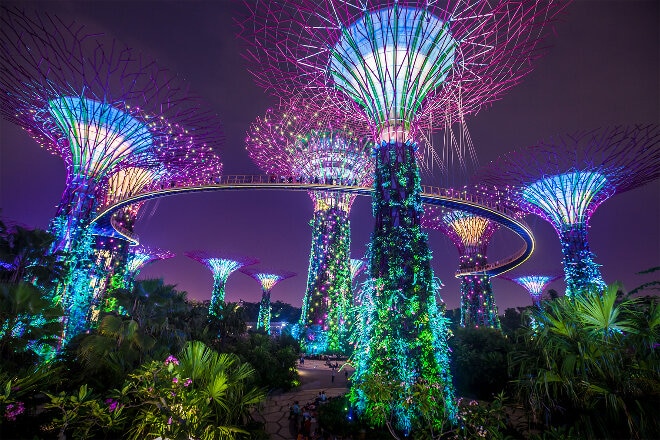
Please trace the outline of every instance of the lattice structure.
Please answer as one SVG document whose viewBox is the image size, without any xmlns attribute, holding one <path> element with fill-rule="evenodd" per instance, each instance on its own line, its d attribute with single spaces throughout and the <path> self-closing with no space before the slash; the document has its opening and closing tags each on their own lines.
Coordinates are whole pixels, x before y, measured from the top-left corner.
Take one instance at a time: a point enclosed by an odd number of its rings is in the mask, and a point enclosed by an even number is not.
<svg viewBox="0 0 660 440">
<path fill-rule="evenodd" d="M 66 188 L 50 228 L 57 238 L 54 250 L 68 251 L 70 272 L 65 285 L 58 289 L 55 299 L 62 302 L 66 312 L 64 341 L 87 328 L 93 295 L 89 288 L 88 272 L 93 266 L 94 229 L 88 227 L 113 174 L 127 168 L 160 169 L 163 165 L 162 156 L 173 150 L 210 151 L 218 137 L 218 126 L 196 99 L 191 98 L 181 84 L 154 63 L 143 58 L 112 39 L 86 30 L 84 26 L 46 14 L 26 15 L 17 9 L 1 8 L 0 16 L 0 112 L 4 118 L 22 127 L 41 145 L 64 160 L 67 172 Z"/>
<path fill-rule="evenodd" d="M 209 315 L 217 317 L 224 304 L 226 282 L 229 276 L 234 272 L 246 266 L 257 264 L 259 260 L 253 258 L 238 256 L 219 255 L 215 253 L 211 254 L 204 251 L 193 251 L 184 253 L 185 255 L 205 265 L 212 272 L 214 281 L 209 310 Z"/>
<path fill-rule="evenodd" d="M 469 270 L 477 270 L 487 264 L 487 246 L 494 233 L 498 228 L 498 224 L 486 218 L 463 211 L 437 207 L 427 207 L 422 218 L 422 225 L 427 228 L 438 230 L 445 234 L 455 245 L 459 253 L 459 267 L 460 271 Z M 481 327 L 500 328 L 498 313 L 493 294 L 490 276 L 483 274 L 461 276 L 461 326 L 468 327 Z"/>
<path fill-rule="evenodd" d="M 521 286 L 527 290 L 532 300 L 533 305 L 539 307 L 542 295 L 547 285 L 559 278 L 560 278 L 560 275 L 516 275 L 504 276 L 499 276 L 513 282 Z"/>
<path fill-rule="evenodd" d="M 552 224 L 558 235 L 562 246 L 564 274 L 568 296 L 575 296 L 589 290 L 600 290 L 605 287 L 605 282 L 588 244 L 587 233 L 589 220 L 598 206 L 613 195 L 636 188 L 657 178 L 660 174 L 660 131 L 656 124 L 625 127 L 621 126 L 594 130 L 556 137 L 543 142 L 536 146 L 507 154 L 494 161 L 479 172 L 475 178 L 479 181 L 509 188 L 512 199 L 526 211 L 537 215 Z"/>
<path fill-rule="evenodd" d="M 350 265 L 351 279 L 352 283 L 355 281 L 356 277 L 366 270 L 366 266 L 364 261 L 360 259 L 350 259 Z"/>
<path fill-rule="evenodd" d="M 271 301 L 270 299 L 271 291 L 276 284 L 285 279 L 295 276 L 296 274 L 292 272 L 268 270 L 248 267 L 239 270 L 259 282 L 262 288 L 262 294 L 256 328 L 262 329 L 270 335 L 271 309 Z"/>
<path fill-rule="evenodd" d="M 352 398 L 359 411 L 367 413 L 370 418 L 381 421 L 383 403 L 395 420 L 395 427 L 407 435 L 419 413 L 415 404 L 409 405 L 414 384 L 419 380 L 431 384 L 436 402 L 443 402 L 451 419 L 456 413 L 449 370 L 445 328 L 439 328 L 441 335 L 421 336 L 434 330 L 429 323 L 443 322 L 441 317 L 428 315 L 437 301 L 426 238 L 419 226 L 421 213 L 419 173 L 415 159 L 415 135 L 419 130 L 439 127 L 446 121 L 459 120 L 499 97 L 531 69 L 530 60 L 536 57 L 538 39 L 544 32 L 544 24 L 560 9 L 557 2 L 509 1 L 458 1 L 438 2 L 414 1 L 275 0 L 248 4 L 250 15 L 243 22 L 243 37 L 250 46 L 246 54 L 258 83 L 281 97 L 293 96 L 298 93 L 334 95 L 336 111 L 348 111 L 354 118 L 368 121 L 377 140 L 374 206 L 375 226 L 370 252 L 370 274 L 380 290 L 370 335 L 361 337 L 356 353 L 369 358 L 356 369 Z M 376 402 L 366 393 L 362 383 L 374 379 L 392 384 L 396 398 L 393 402 Z"/>
<path fill-rule="evenodd" d="M 248 129 L 247 148 L 251 157 L 260 168 L 274 177 L 319 183 L 332 182 L 362 186 L 370 184 L 373 176 L 373 162 L 371 158 L 373 147 L 366 125 L 354 123 L 332 110 L 330 103 L 318 103 L 308 100 L 293 100 L 280 108 L 268 111 L 265 117 L 259 119 Z M 309 191 L 314 204 L 314 216 L 312 220 L 312 243 L 306 292 L 302 304 L 302 311 L 299 324 L 302 349 L 309 353 L 345 352 L 348 323 L 348 309 L 351 299 L 350 256 L 350 229 L 349 214 L 355 195 L 338 192 L 322 191 Z"/>
</svg>

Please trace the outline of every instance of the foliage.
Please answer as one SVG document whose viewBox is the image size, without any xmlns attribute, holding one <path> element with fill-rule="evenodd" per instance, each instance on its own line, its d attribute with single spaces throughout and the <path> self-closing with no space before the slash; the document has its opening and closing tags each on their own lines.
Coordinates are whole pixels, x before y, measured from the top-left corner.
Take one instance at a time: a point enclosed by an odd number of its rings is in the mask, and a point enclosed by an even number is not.
<svg viewBox="0 0 660 440">
<path fill-rule="evenodd" d="M 0 221 L 0 282 L 16 284 L 22 281 L 28 281 L 40 286 L 47 290 L 52 289 L 63 276 L 65 269 L 61 252 L 52 253 L 50 251 L 55 239 L 54 235 L 39 229 L 28 229 L 18 225 L 10 228 Z"/>
<path fill-rule="evenodd" d="M 508 336 L 512 336 L 520 329 L 524 328 L 526 321 L 528 317 L 525 313 L 527 307 L 518 307 L 516 308 L 507 308 L 504 312 L 504 314 L 500 316 L 501 329 L 504 334 Z"/>
<path fill-rule="evenodd" d="M 297 341 L 289 336 L 271 337 L 261 333 L 251 333 L 245 338 L 237 339 L 233 344 L 226 347 L 227 351 L 234 353 L 243 361 L 251 364 L 255 370 L 255 381 L 258 386 L 270 389 L 280 389 L 287 390 L 299 384 L 299 379 L 296 364 L 300 350 Z"/>
<path fill-rule="evenodd" d="M 660 329 L 660 312 L 657 301 L 645 304 L 636 299 L 617 299 L 618 285 L 610 285 L 602 293 L 586 292 L 573 299 L 565 297 L 544 303 L 545 310 L 536 310 L 532 314 L 537 324 L 536 330 L 527 328 L 523 344 L 511 357 L 512 367 L 518 370 L 517 389 L 520 400 L 527 403 L 537 420 L 549 415 L 553 426 L 565 425 L 573 427 L 577 436 L 595 438 L 650 438 L 660 433 L 660 425 L 656 416 L 658 398 L 660 397 L 660 364 L 656 347 Z"/>
<path fill-rule="evenodd" d="M 15 284 L 0 284 L 0 363 L 4 368 L 15 369 L 36 363 L 39 358 L 54 350 L 58 343 L 58 338 L 61 334 L 62 328 L 59 318 L 63 315 L 61 306 L 55 305 L 44 297 L 43 291 L 31 284 L 20 281 Z"/>
<path fill-rule="evenodd" d="M 131 374 L 119 397 L 119 402 L 129 401 L 128 406 L 139 408 L 129 431 L 129 438 L 140 439 L 159 436 L 167 438 L 233 439 L 250 435 L 242 428 L 249 419 L 249 410 L 266 397 L 263 392 L 248 385 L 254 372 L 250 366 L 240 362 L 236 356 L 214 352 L 198 340 L 188 344 L 177 359 L 171 356 L 163 363 L 154 361 Z"/>
<path fill-rule="evenodd" d="M 131 372 L 121 388 L 114 390 L 105 398 L 95 394 L 85 384 L 71 394 L 64 392 L 55 395 L 49 394 L 51 401 L 45 406 L 62 414 L 54 418 L 49 426 L 51 430 L 59 429 L 60 438 L 70 433 L 75 438 L 97 438 L 101 435 L 134 439 L 154 438 L 189 439 L 228 439 L 247 438 L 250 434 L 244 426 L 254 425 L 250 417 L 250 410 L 265 398 L 263 391 L 250 385 L 254 371 L 249 365 L 243 363 L 234 355 L 216 353 L 200 341 L 189 342 L 177 358 L 170 355 L 163 361 L 150 361 Z"/>
<path fill-rule="evenodd" d="M 449 340 L 449 345 L 452 351 L 452 357 L 451 361 L 454 384 L 458 395 L 484 400 L 491 400 L 493 396 L 503 390 L 508 380 L 508 372 L 507 357 L 509 346 L 506 339 L 499 330 L 488 328 L 459 328 L 454 331 L 454 337 Z"/>
<path fill-rule="evenodd" d="M 47 430 L 55 431 L 59 427 L 58 438 L 66 438 L 66 433 L 70 432 L 74 439 L 98 438 L 99 431 L 103 432 L 104 436 L 118 427 L 122 427 L 126 419 L 122 406 L 118 406 L 115 402 L 108 400 L 105 404 L 86 385 L 82 385 L 77 393 L 69 394 L 62 392 L 56 395 L 47 394 L 51 400 L 44 407 L 56 411 L 62 416 L 53 418 L 52 422 L 47 426 Z"/>
</svg>

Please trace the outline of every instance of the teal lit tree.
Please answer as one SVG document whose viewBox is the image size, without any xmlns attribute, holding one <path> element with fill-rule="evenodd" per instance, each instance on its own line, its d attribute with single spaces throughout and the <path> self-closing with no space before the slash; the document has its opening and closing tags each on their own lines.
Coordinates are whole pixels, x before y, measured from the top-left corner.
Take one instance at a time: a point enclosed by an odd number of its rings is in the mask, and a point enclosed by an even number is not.
<svg viewBox="0 0 660 440">
<path fill-rule="evenodd" d="M 541 298 L 546 286 L 560 277 L 557 275 L 502 275 L 500 277 L 511 281 L 526 289 L 529 294 L 534 306 L 540 307 Z"/>
<path fill-rule="evenodd" d="M 63 342 L 88 328 L 94 299 L 94 290 L 89 281 L 89 274 L 94 271 L 95 257 L 93 253 L 96 234 L 107 234 L 105 230 L 97 231 L 91 221 L 107 190 L 108 182 L 115 173 L 125 168 L 162 169 L 162 158 L 168 151 L 212 148 L 205 141 L 215 139 L 216 124 L 211 122 L 197 99 L 189 97 L 184 87 L 160 67 L 121 44 L 105 36 L 87 31 L 84 26 L 74 22 L 65 22 L 47 14 L 26 15 L 18 9 L 3 7 L 0 12 L 0 112 L 4 118 L 22 127 L 42 146 L 65 161 L 67 175 L 65 189 L 50 228 L 56 239 L 52 252 L 66 251 L 68 272 L 64 282 L 51 294 L 53 301 L 61 303 L 65 311 Z"/>
<path fill-rule="evenodd" d="M 536 146 L 507 154 L 494 161 L 479 172 L 475 178 L 479 181 L 509 188 L 511 199 L 527 212 L 535 214 L 552 224 L 559 237 L 562 246 L 564 277 L 566 284 L 566 295 L 570 297 L 583 294 L 588 291 L 602 291 L 606 285 L 594 255 L 590 249 L 587 237 L 589 221 L 598 206 L 613 195 L 636 188 L 657 178 L 660 174 L 660 131 L 656 124 L 625 127 L 621 126 L 576 133 L 553 138 Z"/>
<path fill-rule="evenodd" d="M 376 144 L 373 207 L 375 225 L 368 254 L 371 280 L 373 307 L 362 320 L 364 335 L 359 336 L 352 400 L 371 420 L 408 434 L 414 428 L 434 426 L 446 417 L 454 419 L 456 411 L 449 369 L 447 334 L 440 298 L 430 263 L 431 255 L 421 226 L 420 180 L 415 155 L 419 131 L 439 128 L 477 110 L 518 82 L 531 68 L 530 60 L 537 55 L 538 38 L 544 35 L 544 24 L 560 9 L 557 2 L 510 1 L 488 2 L 369 1 L 356 3 L 339 0 L 277 0 L 247 5 L 252 8 L 243 23 L 243 37 L 250 46 L 247 55 L 258 83 L 282 98 L 300 93 L 333 95 L 336 112 L 348 112 L 354 120 L 364 119 L 370 124 Z M 435 415 L 421 414 L 421 402 L 410 404 L 415 389 L 420 383 L 432 391 L 428 398 L 444 403 Z M 367 389 L 374 380 L 390 384 L 394 394 L 387 401 Z"/>
<path fill-rule="evenodd" d="M 240 271 L 254 279 L 261 284 L 262 294 L 256 326 L 257 330 L 262 330 L 269 334 L 271 333 L 270 329 L 271 315 L 271 291 L 277 283 L 285 279 L 295 276 L 296 274 L 292 272 L 266 270 L 248 267 L 240 269 Z"/>
<path fill-rule="evenodd" d="M 134 288 L 135 281 L 141 270 L 148 264 L 155 261 L 172 258 L 176 255 L 170 251 L 139 245 L 140 246 L 131 247 L 129 253 L 123 276 L 123 285 L 122 287 L 130 291 Z"/>
<path fill-rule="evenodd" d="M 276 110 L 269 110 L 265 117 L 258 119 L 250 128 L 247 140 L 247 148 L 252 159 L 267 173 L 310 183 L 366 186 L 371 183 L 373 173 L 372 148 L 367 125 L 354 123 L 332 111 L 322 110 L 332 104 L 311 106 L 312 100 L 293 100 Z M 356 196 L 339 192 L 325 191 L 309 191 L 314 204 L 314 216 L 310 223 L 312 227 L 312 242 L 306 291 L 302 304 L 302 312 L 298 327 L 299 336 L 303 350 L 310 353 L 346 352 L 351 298 L 350 245 L 350 208 Z"/>
<path fill-rule="evenodd" d="M 437 207 L 427 208 L 422 220 L 423 226 L 443 232 L 455 245 L 459 253 L 459 270 L 461 301 L 461 327 L 479 327 L 500 328 L 498 313 L 494 298 L 490 276 L 485 272 L 478 272 L 487 266 L 487 247 L 492 236 L 498 228 L 498 224 L 484 217 L 478 216 L 468 212 Z"/>
<path fill-rule="evenodd" d="M 253 265 L 259 262 L 257 259 L 237 256 L 231 256 L 211 254 L 204 251 L 193 251 L 191 252 L 186 252 L 186 256 L 199 262 L 205 265 L 212 273 L 214 281 L 209 309 L 209 315 L 217 317 L 220 313 L 225 301 L 225 289 L 227 280 L 231 274 L 243 267 Z"/>
</svg>

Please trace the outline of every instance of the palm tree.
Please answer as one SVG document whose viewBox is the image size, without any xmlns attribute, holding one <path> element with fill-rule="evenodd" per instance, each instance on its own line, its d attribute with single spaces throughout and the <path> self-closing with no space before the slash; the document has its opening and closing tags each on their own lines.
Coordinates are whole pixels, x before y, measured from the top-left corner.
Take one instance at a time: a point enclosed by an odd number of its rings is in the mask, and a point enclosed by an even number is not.
<svg viewBox="0 0 660 440">
<path fill-rule="evenodd" d="M 656 302 L 645 308 L 636 299 L 618 298 L 619 285 L 608 286 L 603 292 L 588 293 L 574 300 L 566 297 L 546 302 L 544 309 L 531 312 L 538 326 L 527 330 L 525 346 L 511 357 L 511 364 L 519 370 L 519 378 L 516 382 L 521 396 L 528 398 L 536 412 L 544 409 L 547 413 L 571 423 L 585 436 L 603 438 L 646 438 L 660 428 L 655 413 L 655 404 L 660 395 L 659 356 L 649 345 L 653 337 L 657 340 L 660 317 Z"/>
<path fill-rule="evenodd" d="M 22 280 L 31 282 L 48 290 L 55 286 L 64 274 L 65 266 L 62 252 L 50 253 L 55 236 L 43 230 L 25 228 L 21 226 L 8 227 L 0 221 L 0 262 L 5 263 L 0 266 L 0 281 L 15 284 Z"/>
<path fill-rule="evenodd" d="M 177 359 L 171 356 L 163 364 L 154 362 L 141 368 L 131 375 L 122 392 L 132 394 L 131 406 L 139 409 L 128 432 L 131 439 L 153 438 L 157 436 L 172 438 L 234 439 L 248 437 L 250 433 L 244 428 L 250 419 L 250 410 L 265 398 L 264 392 L 251 386 L 254 372 L 248 364 L 242 363 L 235 355 L 217 353 L 198 340 L 187 344 Z"/>
</svg>

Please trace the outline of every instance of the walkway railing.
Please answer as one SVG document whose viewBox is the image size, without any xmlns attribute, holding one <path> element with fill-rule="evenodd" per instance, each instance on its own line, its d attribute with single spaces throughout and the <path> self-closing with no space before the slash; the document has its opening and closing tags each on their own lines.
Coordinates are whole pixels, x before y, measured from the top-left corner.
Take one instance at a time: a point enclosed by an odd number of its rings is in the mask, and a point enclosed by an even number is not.
<svg viewBox="0 0 660 440">
<path fill-rule="evenodd" d="M 125 206 L 142 201 L 180 193 L 243 189 L 272 189 L 330 191 L 338 191 L 360 195 L 370 195 L 373 191 L 372 187 L 359 186 L 356 181 L 345 179 L 320 179 L 301 176 L 249 175 L 227 175 L 217 177 L 193 186 L 180 184 L 173 181 L 134 195 L 100 208 L 99 213 L 92 221 L 115 229 L 118 234 L 136 244 L 138 240 L 132 233 L 119 227 L 112 219 L 112 213 Z M 517 217 L 518 212 L 494 201 L 465 191 L 432 186 L 422 185 L 422 202 L 427 204 L 445 206 L 450 208 L 464 210 L 490 219 L 508 228 L 522 238 L 525 244 L 520 250 L 510 257 L 469 271 L 464 270 L 456 273 L 456 277 L 474 274 L 498 275 L 519 265 L 530 257 L 534 247 L 534 239 L 530 229 L 524 221 Z"/>
</svg>

